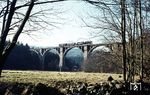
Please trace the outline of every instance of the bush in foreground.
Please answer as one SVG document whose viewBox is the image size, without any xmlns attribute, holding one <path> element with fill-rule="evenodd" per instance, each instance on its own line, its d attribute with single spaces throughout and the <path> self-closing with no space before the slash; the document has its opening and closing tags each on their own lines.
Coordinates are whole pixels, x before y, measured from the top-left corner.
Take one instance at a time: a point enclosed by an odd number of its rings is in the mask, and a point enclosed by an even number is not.
<svg viewBox="0 0 150 95">
<path fill-rule="evenodd" d="M 149 95 L 150 91 L 147 90 L 147 94 L 146 92 L 138 91 L 129 91 L 129 89 L 124 85 L 126 84 L 120 83 L 118 82 L 113 80 L 109 82 L 98 83 L 94 84 L 90 84 L 82 82 L 67 81 L 67 80 L 65 81 L 61 81 L 55 82 L 54 86 L 52 87 L 51 87 L 46 84 L 38 83 L 39 84 L 25 83 L 0 83 L 0 95 L 136 95 L 134 94 L 141 95 Z"/>
</svg>

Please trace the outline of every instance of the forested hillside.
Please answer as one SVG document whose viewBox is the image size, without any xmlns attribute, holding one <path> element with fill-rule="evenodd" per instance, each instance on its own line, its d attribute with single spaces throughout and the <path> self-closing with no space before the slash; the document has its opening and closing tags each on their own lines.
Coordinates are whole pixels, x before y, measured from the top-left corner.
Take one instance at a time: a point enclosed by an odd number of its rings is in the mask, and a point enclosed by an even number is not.
<svg viewBox="0 0 150 95">
<path fill-rule="evenodd" d="M 26 44 L 27 45 L 24 45 L 20 43 L 19 42 L 11 52 L 7 59 L 6 63 L 4 67 L 4 69 L 8 69 L 12 70 L 10 69 L 21 70 L 41 70 L 42 68 L 41 69 L 42 65 L 40 59 L 39 61 L 39 56 L 33 52 L 30 51 L 30 47 Z"/>
</svg>

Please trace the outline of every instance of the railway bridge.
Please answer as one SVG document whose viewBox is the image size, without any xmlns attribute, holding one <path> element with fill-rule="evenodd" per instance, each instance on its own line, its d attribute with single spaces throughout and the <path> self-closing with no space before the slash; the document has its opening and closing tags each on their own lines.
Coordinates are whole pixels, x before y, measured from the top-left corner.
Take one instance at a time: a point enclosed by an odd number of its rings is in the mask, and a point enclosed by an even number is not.
<svg viewBox="0 0 150 95">
<path fill-rule="evenodd" d="M 58 52 L 59 58 L 59 65 L 60 71 L 62 66 L 63 66 L 64 58 L 64 57 L 67 53 L 67 52 L 73 48 L 77 47 L 78 48 L 83 52 L 84 57 L 84 61 L 83 63 L 85 62 L 88 57 L 89 54 L 96 48 L 100 46 L 104 46 L 110 49 L 110 50 L 114 50 L 116 46 L 119 47 L 119 44 L 117 44 L 117 45 L 113 43 L 111 45 L 110 43 L 106 44 L 107 43 L 101 44 L 103 43 L 99 44 L 93 44 L 92 41 L 87 41 L 83 42 L 71 43 L 65 43 L 61 44 L 60 43 L 58 47 L 54 47 L 42 48 L 37 48 L 39 49 L 35 48 L 31 50 L 36 50 L 34 51 L 38 52 L 39 55 L 41 55 L 41 59 L 42 59 L 44 63 L 43 57 L 44 57 L 44 54 L 50 50 L 54 49 Z M 43 62 L 43 70 L 44 68 L 44 64 Z"/>
</svg>

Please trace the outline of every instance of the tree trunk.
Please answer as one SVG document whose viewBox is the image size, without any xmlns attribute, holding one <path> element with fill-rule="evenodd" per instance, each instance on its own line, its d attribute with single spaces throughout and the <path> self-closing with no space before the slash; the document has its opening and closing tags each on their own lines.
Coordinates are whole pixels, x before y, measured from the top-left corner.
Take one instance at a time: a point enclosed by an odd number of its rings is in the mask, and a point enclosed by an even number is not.
<svg viewBox="0 0 150 95">
<path fill-rule="evenodd" d="M 121 0 L 121 17 L 122 15 L 121 20 L 121 30 L 122 36 L 122 40 L 123 52 L 122 50 L 123 56 L 123 61 L 122 59 L 123 63 L 123 69 L 124 67 L 123 72 L 124 80 L 126 83 L 126 29 L 125 31 L 126 27 L 125 21 L 126 23 L 125 14 L 125 0 Z"/>
<path fill-rule="evenodd" d="M 0 78 L 2 73 L 2 72 L 4 65 L 6 61 L 6 58 L 5 57 L 1 55 L 0 58 Z"/>
<path fill-rule="evenodd" d="M 31 0 L 31 1 L 27 10 L 24 18 L 15 34 L 12 40 L 12 43 L 10 43 L 6 45 L 5 44 L 7 35 L 8 35 L 9 30 L 5 32 L 5 34 L 3 42 L 0 40 L 0 48 L 2 48 L 0 51 L 0 75 L 1 77 L 2 70 L 6 61 L 7 57 L 16 44 L 17 41 L 20 34 L 21 34 L 24 27 L 30 15 L 32 9 L 34 5 L 34 0 Z M 14 9 L 16 1 L 17 0 L 13 0 L 15 1 L 13 6 L 11 7 L 14 7 L 10 10 L 13 10 L 13 14 L 15 10 L 16 9 Z M 13 15 L 12 13 L 10 17 L 14 17 L 13 16 Z M 8 26 L 10 25 L 9 23 Z M 9 18 L 11 19 L 13 18 Z M 11 21 L 10 22 L 11 24 Z"/>
<path fill-rule="evenodd" d="M 11 52 L 15 46 L 16 44 L 16 42 L 12 42 L 14 43 L 9 43 L 5 48 L 3 52 L 0 57 L 0 77 L 3 69 L 3 68 L 8 56 Z"/>
</svg>

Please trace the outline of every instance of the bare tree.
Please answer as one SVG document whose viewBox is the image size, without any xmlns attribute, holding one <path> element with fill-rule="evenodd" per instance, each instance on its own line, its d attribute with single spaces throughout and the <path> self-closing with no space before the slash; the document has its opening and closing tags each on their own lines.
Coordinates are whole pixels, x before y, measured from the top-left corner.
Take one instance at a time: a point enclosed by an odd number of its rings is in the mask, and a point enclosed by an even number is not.
<svg viewBox="0 0 150 95">
<path fill-rule="evenodd" d="M 50 25 L 54 25 L 50 23 L 45 22 L 47 21 L 43 19 L 38 15 L 42 15 L 43 16 L 47 14 L 44 14 L 44 10 L 39 10 L 36 12 L 32 14 L 31 14 L 34 6 L 38 6 L 40 4 L 52 3 L 64 1 L 66 0 L 50 0 L 46 1 L 34 0 L 27 0 L 23 1 L 15 0 L 3 0 L 5 1 L 0 1 L 1 2 L 0 9 L 0 21 L 1 25 L 0 30 L 1 28 L 0 41 L 0 75 L 1 75 L 3 67 L 5 63 L 7 57 L 16 44 L 17 41 L 20 34 L 24 32 L 29 34 L 31 31 L 35 31 L 35 30 L 39 29 L 39 25 L 42 29 L 44 27 L 39 23 L 43 22 Z M 8 42 L 7 44 L 7 39 L 10 34 L 14 37 L 12 39 L 9 44 Z M 24 28 L 27 23 L 30 25 L 29 28 L 24 29 Z M 25 30 L 27 31 L 22 31 Z M 34 19 L 35 18 L 37 19 Z"/>
<path fill-rule="evenodd" d="M 146 0 L 141 1 L 139 0 L 113 0 L 109 1 L 105 0 L 106 1 L 100 0 L 84 0 L 91 4 L 95 6 L 100 10 L 102 17 L 92 16 L 90 17 L 93 18 L 95 21 L 96 19 L 96 24 L 91 25 L 84 20 L 85 24 L 89 27 L 96 29 L 101 29 L 101 31 L 98 31 L 96 34 L 104 35 L 104 33 L 106 34 L 105 36 L 106 40 L 110 43 L 113 41 L 114 42 L 121 42 L 122 44 L 122 56 L 124 71 L 124 80 L 134 81 L 134 74 L 138 72 L 138 73 L 143 72 L 139 70 L 144 67 L 143 66 L 139 66 L 136 64 L 143 64 L 142 59 L 143 61 L 142 39 L 143 39 L 142 35 L 144 28 L 143 26 L 147 25 L 147 22 L 150 20 L 148 18 L 144 19 L 141 17 L 145 16 L 147 17 L 150 13 L 148 13 L 148 7 L 145 7 L 149 5 L 146 3 L 150 2 Z M 126 79 L 126 74 L 128 74 L 128 76 Z M 137 71 L 135 71 L 135 66 Z M 145 13 L 146 14 L 141 14 L 141 13 Z M 143 10 L 147 10 L 147 11 L 143 11 Z M 120 55 L 119 58 L 121 58 Z"/>
<path fill-rule="evenodd" d="M 117 61 L 119 60 L 113 60 L 116 59 L 116 55 L 113 54 L 109 51 L 100 50 L 96 50 L 92 52 L 89 54 L 89 55 L 87 60 L 85 64 L 85 68 L 84 70 L 88 72 L 93 72 L 108 73 L 121 73 L 122 67 L 117 64 L 118 63 Z"/>
</svg>

